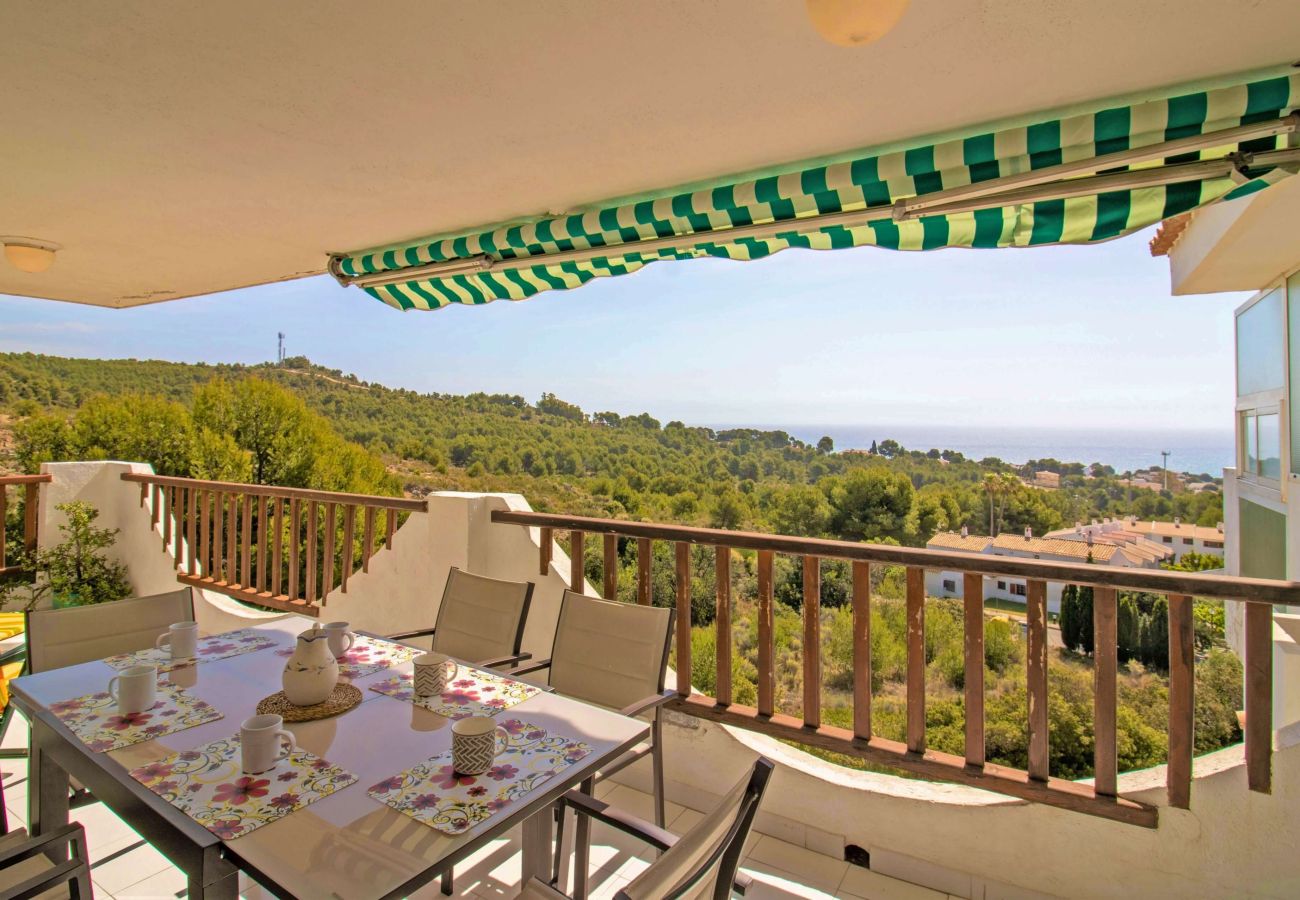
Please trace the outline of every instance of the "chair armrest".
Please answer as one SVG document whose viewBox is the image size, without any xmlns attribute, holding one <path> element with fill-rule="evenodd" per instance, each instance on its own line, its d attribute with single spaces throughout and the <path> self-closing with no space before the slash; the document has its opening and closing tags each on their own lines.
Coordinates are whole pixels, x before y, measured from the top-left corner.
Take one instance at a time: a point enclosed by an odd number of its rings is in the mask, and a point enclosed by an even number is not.
<svg viewBox="0 0 1300 900">
<path fill-rule="evenodd" d="M 511 677 L 519 675 L 528 674 L 550 668 L 551 663 L 551 659 L 547 658 L 527 665 L 515 668 L 502 673 Z"/>
<path fill-rule="evenodd" d="M 679 836 L 656 826 L 632 814 L 576 790 L 571 790 L 560 799 L 561 803 L 574 809 L 575 813 L 596 819 L 618 830 L 642 840 L 661 851 L 666 851 L 677 843 Z M 738 870 L 733 881 L 733 891 L 743 896 L 753 883 L 753 878 Z"/>
<path fill-rule="evenodd" d="M 660 828 L 630 813 L 576 790 L 571 790 L 561 798 L 561 802 L 567 806 L 572 807 L 577 814 L 588 816 L 647 843 L 661 851 L 671 848 L 677 841 L 679 837 L 665 829 Z"/>
<path fill-rule="evenodd" d="M 0 891 L 0 900 L 16 900 L 37 897 L 56 887 L 74 881 L 86 868 L 86 862 L 82 859 L 71 859 L 59 863 L 19 883 Z"/>
<path fill-rule="evenodd" d="M 31 837 L 0 852 L 0 869 L 11 864 L 31 857 L 43 852 L 47 846 L 63 843 L 72 843 L 79 858 L 84 858 L 84 830 L 80 824 L 72 823 L 36 837 Z"/>
<path fill-rule="evenodd" d="M 479 668 L 492 669 L 500 668 L 511 664 L 523 662 L 532 658 L 532 653 L 524 652 L 518 654 L 475 662 L 474 665 Z"/>
<path fill-rule="evenodd" d="M 675 691 L 666 690 L 661 693 L 649 696 L 641 699 L 620 710 L 620 714 L 629 717 L 635 717 L 649 710 L 660 706 L 677 696 Z"/>
<path fill-rule="evenodd" d="M 434 635 L 436 628 L 427 628 L 401 632 L 396 633 L 384 636 L 388 640 L 404 640 L 413 638 Z"/>
</svg>

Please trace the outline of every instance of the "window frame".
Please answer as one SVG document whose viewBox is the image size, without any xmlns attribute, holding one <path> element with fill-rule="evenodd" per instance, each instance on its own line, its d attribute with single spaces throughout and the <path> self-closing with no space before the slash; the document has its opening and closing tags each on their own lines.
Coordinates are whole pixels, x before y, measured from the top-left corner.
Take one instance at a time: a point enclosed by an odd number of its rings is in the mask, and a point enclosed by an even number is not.
<svg viewBox="0 0 1300 900">
<path fill-rule="evenodd" d="M 1233 328 L 1235 417 L 1234 426 L 1235 462 L 1236 478 L 1262 488 L 1278 492 L 1284 501 L 1287 496 L 1289 482 L 1300 482 L 1300 474 L 1291 473 L 1290 420 L 1291 349 L 1289 337 L 1292 311 L 1287 281 L 1298 271 L 1286 273 L 1263 287 L 1234 310 Z M 1239 359 L 1240 348 L 1238 330 L 1240 317 L 1275 292 L 1280 292 L 1282 307 L 1281 335 L 1283 366 L 1283 386 L 1279 389 L 1271 389 L 1244 395 L 1240 394 Z M 1247 468 L 1246 437 L 1247 417 L 1255 416 L 1257 467 L 1259 462 L 1258 419 L 1262 415 L 1278 415 L 1280 478 L 1270 478 Z"/>
</svg>

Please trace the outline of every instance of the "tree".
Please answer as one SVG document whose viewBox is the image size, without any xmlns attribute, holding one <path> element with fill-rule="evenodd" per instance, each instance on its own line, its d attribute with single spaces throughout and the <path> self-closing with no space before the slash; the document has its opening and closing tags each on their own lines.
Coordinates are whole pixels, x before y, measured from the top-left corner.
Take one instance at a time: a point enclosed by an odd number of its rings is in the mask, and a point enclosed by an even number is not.
<svg viewBox="0 0 1300 900">
<path fill-rule="evenodd" d="M 1138 658 L 1139 648 L 1140 612 L 1136 601 L 1131 593 L 1124 592 L 1119 595 L 1117 610 L 1117 655 L 1120 662 Z"/>
<path fill-rule="evenodd" d="M 37 580 L 32 584 L 14 582 L 0 586 L 0 609 L 17 599 L 24 599 L 24 609 L 31 609 L 48 597 L 68 605 L 86 605 L 115 601 L 130 595 L 132 589 L 123 564 L 106 556 L 104 552 L 115 543 L 118 530 L 94 527 L 100 511 L 82 500 L 57 505 L 56 509 L 64 514 L 66 521 L 58 527 L 64 539 L 54 547 L 24 553 L 21 564 L 24 569 L 36 573 Z"/>
<path fill-rule="evenodd" d="M 808 485 L 795 485 L 773 494 L 770 518 L 773 528 L 780 534 L 813 537 L 825 536 L 829 529 L 833 511 L 824 493 L 816 488 Z"/>
<path fill-rule="evenodd" d="M 829 454 L 833 452 L 834 448 L 834 440 L 829 436 L 823 436 L 818 440 L 816 447 L 818 452 L 824 454 Z"/>
<path fill-rule="evenodd" d="M 892 439 L 887 439 L 879 443 L 877 451 L 880 455 L 890 459 L 894 458 L 901 454 L 904 449 L 900 443 Z"/>
<path fill-rule="evenodd" d="M 886 537 L 893 537 L 901 542 L 916 535 L 916 521 L 913 511 L 914 488 L 911 481 L 905 474 L 878 467 L 853 469 L 845 476 L 832 484 L 829 498 L 833 511 L 833 528 L 843 539 L 868 541 Z"/>
<path fill-rule="evenodd" d="M 1091 654 L 1093 647 L 1093 588 L 1068 584 L 1062 592 L 1059 622 L 1064 645 L 1069 649 L 1079 652 Z"/>
</svg>

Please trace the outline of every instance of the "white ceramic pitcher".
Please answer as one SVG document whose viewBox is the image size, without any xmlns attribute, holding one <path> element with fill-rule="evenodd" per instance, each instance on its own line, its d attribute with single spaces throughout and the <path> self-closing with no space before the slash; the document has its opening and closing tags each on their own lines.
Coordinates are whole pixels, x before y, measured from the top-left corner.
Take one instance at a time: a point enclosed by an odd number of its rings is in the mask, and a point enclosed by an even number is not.
<svg viewBox="0 0 1300 900">
<path fill-rule="evenodd" d="M 336 686 L 339 676 L 339 666 L 329 648 L 327 632 L 317 624 L 298 636 L 295 651 L 286 664 L 283 675 L 283 690 L 289 702 L 298 706 L 309 706 L 321 703 L 328 699 Z"/>
</svg>

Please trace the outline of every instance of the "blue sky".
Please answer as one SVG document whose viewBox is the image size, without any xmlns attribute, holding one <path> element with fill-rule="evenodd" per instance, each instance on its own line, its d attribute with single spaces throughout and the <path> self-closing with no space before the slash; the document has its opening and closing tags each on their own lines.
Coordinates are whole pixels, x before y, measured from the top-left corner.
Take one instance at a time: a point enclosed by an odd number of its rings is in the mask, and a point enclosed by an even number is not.
<svg viewBox="0 0 1300 900">
<path fill-rule="evenodd" d="M 866 248 L 831 252 L 789 251 L 755 263 L 704 260 L 653 265 L 631 276 L 598 280 L 577 291 L 547 293 L 519 304 L 501 300 L 486 307 L 400 313 L 322 277 L 127 310 L 109 310 L 0 295 L 0 350 L 93 357 L 253 363 L 274 357 L 277 331 L 286 331 L 288 352 L 392 386 L 451 393 L 477 391 L 518 393 L 532 400 L 548 390 L 589 410 L 641 411 L 694 424 L 885 424 L 1129 429 L 1200 428 L 1228 431 L 1232 420 L 1232 310 L 1247 294 L 1170 297 L 1167 261 L 1148 256 L 1149 231 L 1100 246 L 991 251 L 943 250 L 920 254 Z"/>
</svg>

